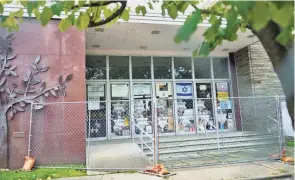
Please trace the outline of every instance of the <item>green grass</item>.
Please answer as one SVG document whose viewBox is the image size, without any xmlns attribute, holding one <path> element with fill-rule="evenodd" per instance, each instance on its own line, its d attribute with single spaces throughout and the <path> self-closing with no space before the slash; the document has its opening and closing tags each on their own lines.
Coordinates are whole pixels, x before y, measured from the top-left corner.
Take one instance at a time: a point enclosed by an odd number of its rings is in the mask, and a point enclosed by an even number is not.
<svg viewBox="0 0 295 180">
<path fill-rule="evenodd" d="M 38 169 L 35 169 L 31 171 L 23 171 L 19 170 L 15 171 L 8 171 L 0 170 L 0 180 L 37 180 L 41 179 L 44 180 L 49 179 L 53 179 L 65 177 L 71 177 L 86 176 L 86 172 L 85 170 L 65 169 L 55 169 L 51 168 L 45 169 L 47 168 L 41 169 L 42 168 Z"/>
</svg>

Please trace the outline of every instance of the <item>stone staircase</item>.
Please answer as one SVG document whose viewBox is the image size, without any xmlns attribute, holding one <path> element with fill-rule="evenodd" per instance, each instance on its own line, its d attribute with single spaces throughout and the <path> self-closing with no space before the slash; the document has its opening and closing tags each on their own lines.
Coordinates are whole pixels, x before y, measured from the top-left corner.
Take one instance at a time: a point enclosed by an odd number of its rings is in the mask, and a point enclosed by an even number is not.
<svg viewBox="0 0 295 180">
<path fill-rule="evenodd" d="M 271 154 L 279 154 L 279 138 L 277 134 L 264 133 L 238 132 L 224 132 L 219 134 L 219 139 L 217 140 L 216 133 L 209 133 L 207 138 L 204 134 L 193 135 L 161 136 L 159 138 L 159 161 L 169 168 L 173 168 L 193 166 L 199 166 L 222 163 L 231 163 L 264 159 L 269 158 Z M 153 153 L 146 147 L 144 147 L 144 154 L 152 160 Z M 151 142 L 147 140 L 149 146 L 153 146 Z M 141 143 L 137 144 L 141 147 Z"/>
</svg>

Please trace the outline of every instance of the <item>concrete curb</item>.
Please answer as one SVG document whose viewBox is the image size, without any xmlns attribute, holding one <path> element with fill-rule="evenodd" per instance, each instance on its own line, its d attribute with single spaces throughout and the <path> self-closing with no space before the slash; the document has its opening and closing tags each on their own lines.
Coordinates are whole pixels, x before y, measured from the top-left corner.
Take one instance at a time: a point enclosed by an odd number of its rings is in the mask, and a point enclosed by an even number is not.
<svg viewBox="0 0 295 180">
<path fill-rule="evenodd" d="M 254 178 L 247 178 L 244 180 L 264 180 L 269 179 L 284 178 L 292 178 L 293 176 L 293 174 L 289 173 L 285 173 L 287 174 L 283 174 L 271 176 L 265 176 Z"/>
</svg>

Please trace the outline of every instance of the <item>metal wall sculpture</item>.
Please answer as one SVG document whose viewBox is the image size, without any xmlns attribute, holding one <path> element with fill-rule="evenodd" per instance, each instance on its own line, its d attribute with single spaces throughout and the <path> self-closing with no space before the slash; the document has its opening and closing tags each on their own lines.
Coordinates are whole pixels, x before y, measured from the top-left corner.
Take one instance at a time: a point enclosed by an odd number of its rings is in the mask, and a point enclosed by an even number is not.
<svg viewBox="0 0 295 180">
<path fill-rule="evenodd" d="M 65 79 L 60 75 L 56 84 L 47 87 L 47 85 L 38 75 L 45 72 L 49 70 L 49 66 L 43 67 L 42 68 L 40 64 L 41 56 L 37 56 L 33 62 L 31 63 L 30 67 L 24 75 L 21 85 L 18 85 L 16 80 L 11 80 L 14 76 L 15 78 L 19 77 L 16 72 L 17 66 L 13 65 L 12 66 L 9 62 L 17 57 L 13 52 L 12 47 L 12 42 L 15 38 L 13 34 L 9 34 L 4 40 L 1 36 L 0 39 L 0 168 L 8 168 L 9 151 L 8 134 L 9 130 L 8 121 L 13 119 L 14 115 L 19 112 L 24 112 L 27 105 L 33 103 L 42 103 L 43 99 L 50 96 L 58 97 L 59 96 L 66 96 L 66 83 L 72 79 L 73 75 L 71 74 L 67 75 Z M 41 107 L 35 107 L 38 108 L 43 108 Z"/>
</svg>

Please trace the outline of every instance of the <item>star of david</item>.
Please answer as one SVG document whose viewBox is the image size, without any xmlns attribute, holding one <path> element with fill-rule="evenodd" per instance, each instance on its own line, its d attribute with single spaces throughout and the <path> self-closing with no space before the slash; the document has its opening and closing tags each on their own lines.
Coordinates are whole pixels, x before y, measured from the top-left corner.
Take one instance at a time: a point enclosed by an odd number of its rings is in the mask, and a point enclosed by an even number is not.
<svg viewBox="0 0 295 180">
<path fill-rule="evenodd" d="M 182 92 L 187 92 L 187 87 L 183 87 L 182 90 Z"/>
<path fill-rule="evenodd" d="M 97 127 L 95 128 L 100 128 L 101 126 L 101 124 L 97 122 L 96 122 L 95 126 Z"/>
</svg>

